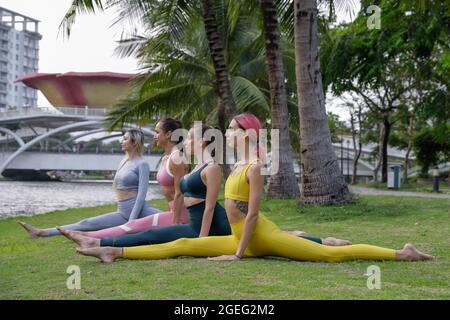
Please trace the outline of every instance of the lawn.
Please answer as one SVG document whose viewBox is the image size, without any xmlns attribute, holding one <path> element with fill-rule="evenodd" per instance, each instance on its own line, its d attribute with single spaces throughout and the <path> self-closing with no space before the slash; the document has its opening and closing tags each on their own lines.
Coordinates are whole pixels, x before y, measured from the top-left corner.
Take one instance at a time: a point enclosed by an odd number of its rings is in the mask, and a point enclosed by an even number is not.
<svg viewBox="0 0 450 320">
<path fill-rule="evenodd" d="M 294 200 L 265 200 L 262 207 L 268 217 L 285 230 L 304 230 L 318 236 L 333 236 L 351 239 L 355 243 L 366 243 L 395 248 L 400 248 L 405 242 L 411 242 L 424 251 L 438 257 L 434 262 L 404 262 L 356 261 L 332 264 L 289 261 L 275 258 L 249 259 L 233 263 L 210 262 L 205 259 L 185 257 L 158 261 L 128 261 L 122 260 L 112 264 L 103 264 L 94 258 L 81 256 L 75 253 L 75 246 L 63 237 L 56 237 L 36 240 L 30 239 L 16 222 L 19 218 L 0 220 L 0 299 L 450 299 L 450 241 L 449 237 L 450 215 L 450 200 L 442 199 L 406 198 L 379 196 L 363 196 L 354 205 L 321 207 L 315 206 L 297 207 Z M 72 209 L 19 219 L 40 227 L 56 226 L 113 210 L 114 205 L 91 208 Z M 81 290 L 70 290 L 66 288 L 67 268 L 71 265 L 78 265 L 81 271 Z M 377 265 L 381 270 L 381 289 L 368 290 L 366 272 L 370 265 Z M 165 209 L 164 201 L 152 201 L 152 205 Z"/>
</svg>

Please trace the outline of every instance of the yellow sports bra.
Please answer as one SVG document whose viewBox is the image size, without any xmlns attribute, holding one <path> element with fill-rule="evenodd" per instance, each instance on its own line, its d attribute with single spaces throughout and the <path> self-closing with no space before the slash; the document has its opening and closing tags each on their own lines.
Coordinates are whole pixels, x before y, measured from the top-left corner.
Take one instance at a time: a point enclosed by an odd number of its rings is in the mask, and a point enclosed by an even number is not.
<svg viewBox="0 0 450 320">
<path fill-rule="evenodd" d="M 249 184 L 246 178 L 246 173 L 250 166 L 256 161 L 252 161 L 243 168 L 239 173 L 234 175 L 230 174 L 226 181 L 225 186 L 225 198 L 241 201 L 245 201 L 248 202 L 249 198 Z M 234 169 L 236 167 L 235 163 Z"/>
</svg>

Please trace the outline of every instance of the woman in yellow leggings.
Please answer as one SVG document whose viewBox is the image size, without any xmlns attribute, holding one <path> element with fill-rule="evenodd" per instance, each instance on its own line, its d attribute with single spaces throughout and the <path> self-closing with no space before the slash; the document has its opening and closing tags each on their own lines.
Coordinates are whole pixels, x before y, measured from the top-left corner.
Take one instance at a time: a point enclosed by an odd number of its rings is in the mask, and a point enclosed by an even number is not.
<svg viewBox="0 0 450 320">
<path fill-rule="evenodd" d="M 260 122 L 253 114 L 245 113 L 233 118 L 227 131 L 226 137 L 228 145 L 237 149 L 238 160 L 225 185 L 225 207 L 232 230 L 232 236 L 216 236 L 188 239 L 184 238 L 168 243 L 135 247 L 118 248 L 104 247 L 77 249 L 83 255 L 94 256 L 105 262 L 111 262 L 119 258 L 128 259 L 162 259 L 180 256 L 213 257 L 208 259 L 218 261 L 234 261 L 246 257 L 277 256 L 302 261 L 336 262 L 360 259 L 367 260 L 392 260 L 403 261 L 430 260 L 435 258 L 417 250 L 413 245 L 407 244 L 400 250 L 390 249 L 364 244 L 334 247 L 322 245 L 284 232 L 262 214 L 259 210 L 264 178 L 261 172 L 263 165 L 257 158 L 259 150 L 258 146 Z"/>
</svg>

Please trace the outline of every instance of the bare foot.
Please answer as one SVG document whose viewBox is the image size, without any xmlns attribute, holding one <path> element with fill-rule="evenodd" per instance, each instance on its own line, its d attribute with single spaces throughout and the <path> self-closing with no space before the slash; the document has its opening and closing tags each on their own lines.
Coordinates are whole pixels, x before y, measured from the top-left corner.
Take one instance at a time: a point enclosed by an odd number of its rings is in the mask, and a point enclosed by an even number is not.
<svg viewBox="0 0 450 320">
<path fill-rule="evenodd" d="M 351 241 L 347 240 L 340 239 L 332 237 L 328 237 L 321 240 L 323 245 L 332 246 L 344 246 L 351 245 L 352 243 Z"/>
<path fill-rule="evenodd" d="M 72 230 L 71 231 L 71 232 L 76 234 L 88 237 L 90 237 L 89 232 L 78 231 Z"/>
<path fill-rule="evenodd" d="M 76 243 L 82 248 L 88 248 L 99 247 L 100 245 L 100 241 L 99 239 L 87 237 L 82 235 L 75 232 L 66 230 L 60 227 L 57 227 L 57 230 L 63 235 L 70 240 Z"/>
<path fill-rule="evenodd" d="M 326 237 L 328 238 L 321 239 L 323 245 L 332 246 L 342 246 L 351 245 L 352 243 L 351 241 L 347 240 L 338 239 L 333 237 Z M 296 231 L 285 231 L 289 234 L 291 234 L 298 237 L 302 236 L 305 237 L 310 236 L 309 234 L 303 231 L 299 231 L 295 230 Z"/>
<path fill-rule="evenodd" d="M 299 237 L 297 236 L 309 236 L 306 232 L 302 231 L 295 230 L 293 231 L 286 231 L 286 233 Z"/>
<path fill-rule="evenodd" d="M 397 249 L 396 260 L 401 261 L 415 261 L 430 260 L 434 260 L 435 258 L 436 257 L 421 252 L 415 248 L 412 244 L 408 243 L 406 243 L 402 250 L 398 250 Z"/>
<path fill-rule="evenodd" d="M 31 238 L 34 238 L 45 237 L 47 234 L 45 230 L 39 229 L 34 227 L 29 224 L 19 221 L 18 222 L 19 226 L 20 225 L 27 231 Z"/>
<path fill-rule="evenodd" d="M 101 260 L 101 262 L 106 263 L 111 263 L 115 261 L 117 259 L 122 257 L 122 248 L 106 247 L 96 247 L 92 248 L 77 248 L 77 252 L 80 254 L 87 256 L 92 256 L 97 258 Z"/>
</svg>

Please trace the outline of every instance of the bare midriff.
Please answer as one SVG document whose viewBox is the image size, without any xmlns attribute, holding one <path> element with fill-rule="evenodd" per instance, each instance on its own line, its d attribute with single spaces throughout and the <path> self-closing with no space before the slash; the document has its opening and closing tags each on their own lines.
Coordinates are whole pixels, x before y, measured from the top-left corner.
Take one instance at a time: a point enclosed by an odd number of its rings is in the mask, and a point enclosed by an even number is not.
<svg viewBox="0 0 450 320">
<path fill-rule="evenodd" d="M 121 201 L 127 200 L 137 196 L 138 191 L 136 190 L 127 190 L 115 189 L 116 191 L 116 195 L 118 200 Z"/>
<path fill-rule="evenodd" d="M 235 200 L 226 198 L 225 201 L 225 208 L 230 225 L 231 224 L 233 224 L 241 220 L 246 218 L 246 213 L 243 212 L 237 208 Z"/>
<path fill-rule="evenodd" d="M 200 203 L 205 202 L 205 199 L 198 198 L 192 197 L 184 197 L 184 203 L 186 207 L 189 207 Z"/>
</svg>

